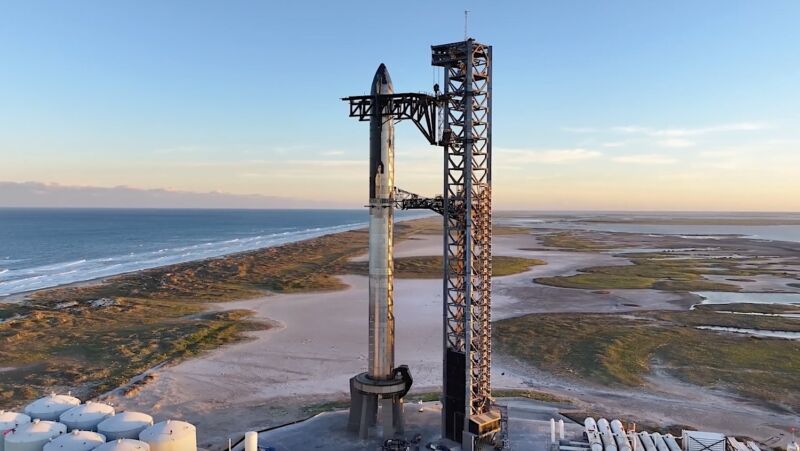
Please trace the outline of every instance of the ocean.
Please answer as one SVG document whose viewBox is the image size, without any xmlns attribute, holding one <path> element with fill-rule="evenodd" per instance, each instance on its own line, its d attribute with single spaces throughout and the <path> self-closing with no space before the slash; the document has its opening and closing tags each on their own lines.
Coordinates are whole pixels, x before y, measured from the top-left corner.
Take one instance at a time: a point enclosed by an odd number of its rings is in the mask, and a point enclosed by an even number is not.
<svg viewBox="0 0 800 451">
<path fill-rule="evenodd" d="M 0 209 L 0 297 L 18 293 L 154 267 L 212 257 L 277 245 L 366 226 L 368 218 L 366 209 L 356 210 L 169 210 L 147 209 Z"/>
</svg>

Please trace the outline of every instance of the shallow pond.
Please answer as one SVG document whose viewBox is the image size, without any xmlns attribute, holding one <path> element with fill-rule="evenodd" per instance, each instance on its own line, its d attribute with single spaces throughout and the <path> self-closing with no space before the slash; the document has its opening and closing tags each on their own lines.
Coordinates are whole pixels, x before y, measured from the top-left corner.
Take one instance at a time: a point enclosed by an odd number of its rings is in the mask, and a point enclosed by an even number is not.
<svg viewBox="0 0 800 451">
<path fill-rule="evenodd" d="M 702 304 L 725 304 L 746 303 L 769 304 L 800 304 L 800 293 L 752 293 L 730 292 L 699 291 L 693 293 L 703 298 Z"/>
</svg>

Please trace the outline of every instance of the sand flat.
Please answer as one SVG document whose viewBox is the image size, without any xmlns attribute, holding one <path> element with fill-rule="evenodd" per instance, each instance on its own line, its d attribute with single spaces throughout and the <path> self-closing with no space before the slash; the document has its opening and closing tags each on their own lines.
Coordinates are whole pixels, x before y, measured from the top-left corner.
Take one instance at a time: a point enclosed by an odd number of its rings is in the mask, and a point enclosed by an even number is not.
<svg viewBox="0 0 800 451">
<path fill-rule="evenodd" d="M 326 400 L 348 398 L 348 378 L 366 369 L 367 345 L 367 277 L 349 275 L 340 277 L 350 288 L 332 292 L 276 295 L 215 305 L 214 310 L 251 309 L 257 319 L 274 324 L 273 329 L 251 333 L 252 340 L 229 345 L 187 361 L 157 369 L 157 377 L 132 398 L 113 396 L 111 400 L 123 409 L 150 411 L 160 418 L 184 418 L 197 424 L 201 443 L 219 445 L 229 437 L 253 429 L 285 423 L 305 416 L 303 407 Z M 494 254 L 543 259 L 548 265 L 532 267 L 528 272 L 493 279 L 493 318 L 498 319 L 538 312 L 587 312 L 610 313 L 643 309 L 686 309 L 698 300 L 683 294 L 646 290 L 612 290 L 602 294 L 584 290 L 544 286 L 532 282 L 535 277 L 575 273 L 580 268 L 601 265 L 630 265 L 629 259 L 600 252 L 578 252 L 536 249 L 539 240 L 533 235 L 522 234 L 494 237 Z M 703 423 L 709 414 L 708 397 L 714 399 L 716 411 L 730 414 L 741 411 L 741 401 L 695 388 L 706 394 L 706 398 L 661 392 L 666 381 L 654 375 L 655 391 L 622 390 L 567 381 L 498 355 L 493 360 L 493 386 L 497 388 L 541 388 L 563 396 L 581 398 L 581 404 L 676 422 L 682 417 L 687 423 Z M 395 281 L 396 345 L 396 364 L 409 364 L 415 380 L 413 391 L 428 391 L 441 384 L 442 360 L 442 281 L 399 279 Z M 441 236 L 421 235 L 399 242 L 394 250 L 399 257 L 442 254 Z M 763 409 L 750 405 L 745 415 L 765 415 Z M 736 421 L 736 426 L 749 431 L 744 421 Z M 754 423 L 754 427 L 763 428 L 763 423 Z M 355 259 L 365 261 L 366 254 Z"/>
</svg>

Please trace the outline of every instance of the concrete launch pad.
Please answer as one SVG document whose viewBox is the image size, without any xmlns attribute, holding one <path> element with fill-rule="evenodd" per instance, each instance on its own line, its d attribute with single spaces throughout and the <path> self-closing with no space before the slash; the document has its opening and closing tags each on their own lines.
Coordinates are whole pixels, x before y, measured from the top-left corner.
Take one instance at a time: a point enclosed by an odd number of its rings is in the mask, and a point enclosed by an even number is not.
<svg viewBox="0 0 800 451">
<path fill-rule="evenodd" d="M 352 433 L 346 431 L 348 416 L 347 410 L 323 413 L 303 422 L 271 430 L 259 434 L 259 447 L 271 447 L 278 451 L 309 449 L 353 451 L 360 450 L 380 450 L 384 440 L 377 438 L 365 440 L 355 439 Z M 584 427 L 559 414 L 559 405 L 514 398 L 500 401 L 508 406 L 509 420 L 509 437 L 513 450 L 545 451 L 549 449 L 550 431 L 550 419 L 563 419 L 568 434 L 581 434 Z M 436 443 L 441 437 L 441 404 L 437 402 L 423 403 L 423 411 L 419 413 L 419 404 L 410 402 L 405 405 L 406 439 L 411 439 L 418 435 L 419 441 L 410 448 L 424 450 L 431 443 Z M 453 443 L 453 450 L 462 449 Z"/>
</svg>

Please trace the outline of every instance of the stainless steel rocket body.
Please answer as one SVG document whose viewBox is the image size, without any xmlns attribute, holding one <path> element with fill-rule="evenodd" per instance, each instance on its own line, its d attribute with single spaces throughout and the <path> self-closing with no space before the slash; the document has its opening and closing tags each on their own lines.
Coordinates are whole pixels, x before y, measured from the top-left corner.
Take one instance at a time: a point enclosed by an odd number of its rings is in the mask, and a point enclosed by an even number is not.
<svg viewBox="0 0 800 451">
<path fill-rule="evenodd" d="M 369 232 L 369 341 L 368 376 L 375 380 L 393 379 L 394 359 L 393 270 L 393 248 L 394 154 L 394 125 L 392 117 L 386 114 L 387 102 L 376 96 L 383 94 L 393 94 L 393 86 L 386 67 L 382 63 L 374 76 L 370 95 L 375 96 L 370 124 L 370 184 L 369 188 L 370 196 L 369 209 L 370 213 Z"/>
</svg>

